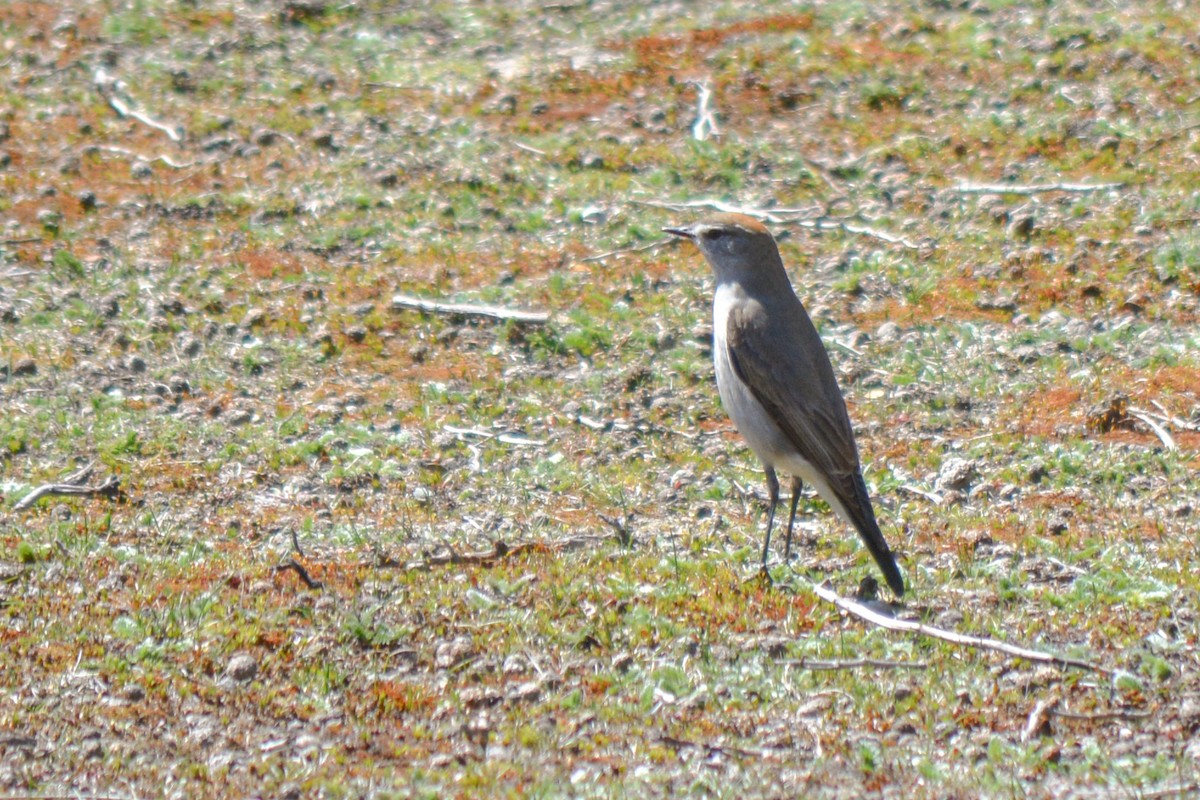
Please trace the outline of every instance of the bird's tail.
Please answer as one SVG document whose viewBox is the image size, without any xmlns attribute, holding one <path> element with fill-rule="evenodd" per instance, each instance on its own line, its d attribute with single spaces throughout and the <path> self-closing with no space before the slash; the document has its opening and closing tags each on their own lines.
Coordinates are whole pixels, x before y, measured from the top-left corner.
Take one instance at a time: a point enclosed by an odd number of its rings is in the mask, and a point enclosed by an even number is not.
<svg viewBox="0 0 1200 800">
<path fill-rule="evenodd" d="M 888 585 L 897 597 L 903 596 L 905 589 L 904 580 L 893 555 L 877 523 L 865 482 L 860 471 L 853 476 L 853 494 L 842 502 L 851 523 L 857 530 L 869 551 L 881 570 Z"/>
</svg>

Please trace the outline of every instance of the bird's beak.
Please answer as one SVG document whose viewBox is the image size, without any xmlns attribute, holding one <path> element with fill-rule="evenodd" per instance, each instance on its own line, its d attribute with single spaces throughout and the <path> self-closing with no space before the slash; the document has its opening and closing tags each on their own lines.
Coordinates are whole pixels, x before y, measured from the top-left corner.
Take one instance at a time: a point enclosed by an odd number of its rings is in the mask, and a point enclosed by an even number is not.
<svg viewBox="0 0 1200 800">
<path fill-rule="evenodd" d="M 661 229 L 665 232 L 672 235 L 694 241 L 696 238 L 696 234 L 693 228 L 689 227 L 668 227 Z"/>
</svg>

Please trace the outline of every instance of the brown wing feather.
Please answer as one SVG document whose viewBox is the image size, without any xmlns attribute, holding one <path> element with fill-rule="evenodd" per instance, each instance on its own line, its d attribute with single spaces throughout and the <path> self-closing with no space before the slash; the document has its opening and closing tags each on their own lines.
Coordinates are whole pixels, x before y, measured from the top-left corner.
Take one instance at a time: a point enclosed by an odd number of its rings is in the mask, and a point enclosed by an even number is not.
<svg viewBox="0 0 1200 800">
<path fill-rule="evenodd" d="M 904 594 L 904 580 L 876 521 L 861 470 L 850 420 L 822 341 L 802 308 L 788 309 L 772 321 L 762 305 L 750 304 L 731 310 L 726 337 L 733 368 L 804 459 L 816 466 L 840 501 L 896 596 Z M 783 341 L 768 338 L 768 330 L 775 335 L 783 334 Z"/>
<path fill-rule="evenodd" d="M 844 484 L 848 497 L 853 497 L 852 478 L 859 470 L 859 461 L 850 421 L 833 370 L 818 334 L 804 313 L 780 315 L 772 321 L 762 307 L 735 307 L 729 315 L 727 341 L 735 370 L 763 406 L 769 411 L 801 456 L 832 478 L 831 484 L 840 494 Z M 768 326 L 773 335 L 783 334 L 782 341 L 768 337 Z"/>
</svg>

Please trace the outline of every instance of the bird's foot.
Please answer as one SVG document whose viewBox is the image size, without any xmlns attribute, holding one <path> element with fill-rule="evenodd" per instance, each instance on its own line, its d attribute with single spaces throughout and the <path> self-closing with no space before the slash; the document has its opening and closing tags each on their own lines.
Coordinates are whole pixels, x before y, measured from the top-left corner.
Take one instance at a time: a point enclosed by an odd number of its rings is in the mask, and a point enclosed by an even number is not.
<svg viewBox="0 0 1200 800">
<path fill-rule="evenodd" d="M 878 582 L 872 575 L 866 575 L 861 581 L 854 597 L 861 602 L 871 602 L 878 600 L 879 586 Z"/>
<path fill-rule="evenodd" d="M 766 564 L 762 564 L 755 574 L 743 580 L 743 585 L 754 583 L 760 583 L 767 587 L 773 587 L 775 582 L 768 569 Z"/>
</svg>

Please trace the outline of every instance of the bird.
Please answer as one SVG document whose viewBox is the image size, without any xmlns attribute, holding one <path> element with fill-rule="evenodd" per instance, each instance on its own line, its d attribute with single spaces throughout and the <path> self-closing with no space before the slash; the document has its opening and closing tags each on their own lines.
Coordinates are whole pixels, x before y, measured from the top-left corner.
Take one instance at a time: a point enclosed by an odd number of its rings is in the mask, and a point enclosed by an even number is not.
<svg viewBox="0 0 1200 800">
<path fill-rule="evenodd" d="M 713 357 L 719 395 L 729 416 L 762 464 L 766 477 L 770 503 L 761 566 L 766 573 L 771 535 L 780 489 L 776 469 L 792 475 L 792 491 L 784 561 L 788 559 L 798 500 L 806 480 L 836 513 L 856 529 L 896 597 L 904 595 L 904 578 L 876 520 L 847 409 L 831 363 L 821 339 L 789 279 L 772 233 L 758 220 L 745 214 L 723 213 L 687 226 L 663 228 L 664 232 L 694 242 L 713 270 L 716 282 L 713 306 Z"/>
</svg>

